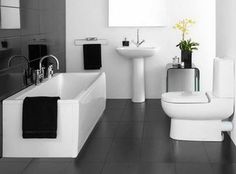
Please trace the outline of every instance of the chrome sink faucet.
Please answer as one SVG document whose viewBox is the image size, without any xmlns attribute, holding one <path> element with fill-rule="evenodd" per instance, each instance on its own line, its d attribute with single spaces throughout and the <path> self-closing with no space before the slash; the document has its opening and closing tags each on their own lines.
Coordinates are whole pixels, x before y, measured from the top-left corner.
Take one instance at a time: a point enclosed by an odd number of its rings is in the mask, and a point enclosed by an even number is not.
<svg viewBox="0 0 236 174">
<path fill-rule="evenodd" d="M 132 43 L 136 45 L 138 47 L 146 41 L 144 40 L 143 39 L 140 43 L 139 38 L 139 29 L 137 29 L 137 39 L 136 43 L 133 39 L 132 42 Z"/>
<path fill-rule="evenodd" d="M 48 58 L 52 58 L 56 61 L 57 65 L 57 70 L 59 70 L 59 61 L 57 57 L 53 55 L 47 55 L 43 57 L 42 57 L 39 62 L 39 70 L 36 70 L 35 73 L 35 83 L 36 85 L 44 80 L 45 76 L 45 67 L 42 67 L 42 63 L 44 59 Z M 47 70 L 47 77 L 50 78 L 53 76 L 53 66 L 51 65 L 50 64 Z"/>
</svg>

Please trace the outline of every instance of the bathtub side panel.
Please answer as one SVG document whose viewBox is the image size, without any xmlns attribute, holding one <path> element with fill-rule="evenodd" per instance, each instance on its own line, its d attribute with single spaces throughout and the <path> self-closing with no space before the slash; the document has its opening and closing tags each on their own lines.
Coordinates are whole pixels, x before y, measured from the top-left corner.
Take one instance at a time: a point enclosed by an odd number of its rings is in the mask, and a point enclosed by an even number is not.
<svg viewBox="0 0 236 174">
<path fill-rule="evenodd" d="M 23 100 L 14 101 L 6 102 L 3 103 L 3 157 L 76 157 L 78 153 L 78 132 L 75 130 L 78 126 L 78 103 L 68 103 L 58 102 L 58 120 L 57 139 L 23 139 L 22 134 L 22 110 Z"/>
<path fill-rule="evenodd" d="M 102 73 L 98 78 L 86 91 L 83 96 L 80 97 L 79 102 L 79 149 L 80 151 L 82 147 L 86 141 L 93 129 L 103 113 L 104 110 L 106 105 L 106 80 L 105 73 Z"/>
</svg>

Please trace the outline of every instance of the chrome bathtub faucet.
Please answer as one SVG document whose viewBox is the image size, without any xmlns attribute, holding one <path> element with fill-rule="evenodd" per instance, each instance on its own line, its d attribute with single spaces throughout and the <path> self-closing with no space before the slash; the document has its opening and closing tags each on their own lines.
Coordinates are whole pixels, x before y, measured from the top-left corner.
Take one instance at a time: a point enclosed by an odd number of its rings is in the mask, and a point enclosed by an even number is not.
<svg viewBox="0 0 236 174">
<path fill-rule="evenodd" d="M 144 40 L 143 39 L 140 43 L 139 38 L 139 29 L 137 29 L 137 39 L 136 43 L 133 39 L 132 42 L 132 43 L 136 45 L 138 47 L 146 41 Z"/>
<path fill-rule="evenodd" d="M 36 85 L 42 82 L 45 78 L 45 67 L 42 67 L 42 63 L 44 59 L 48 58 L 52 58 L 56 61 L 57 65 L 57 70 L 59 70 L 59 61 L 57 57 L 53 55 L 45 55 L 47 56 L 42 57 L 39 62 L 39 69 L 37 70 L 35 70 L 35 74 L 34 81 L 35 85 Z M 53 65 L 49 65 L 47 70 L 47 74 L 46 79 L 47 77 L 50 78 L 53 76 Z"/>
<path fill-rule="evenodd" d="M 48 66 L 47 75 L 49 79 L 53 76 L 54 73 L 53 70 L 53 65 L 50 65 Z"/>
</svg>

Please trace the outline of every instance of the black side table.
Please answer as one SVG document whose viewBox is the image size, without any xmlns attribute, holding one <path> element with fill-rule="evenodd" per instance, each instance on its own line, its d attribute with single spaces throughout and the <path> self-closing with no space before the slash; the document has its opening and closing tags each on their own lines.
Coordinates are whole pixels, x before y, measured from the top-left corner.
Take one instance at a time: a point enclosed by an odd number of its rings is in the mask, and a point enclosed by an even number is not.
<svg viewBox="0 0 236 174">
<path fill-rule="evenodd" d="M 200 71 L 193 63 L 191 68 L 183 68 L 175 66 L 174 67 L 172 63 L 168 63 L 166 66 L 167 71 L 166 80 L 166 92 L 168 92 L 168 81 L 169 71 L 174 70 L 172 69 L 176 70 L 180 70 L 193 69 L 194 71 L 194 90 L 196 91 L 200 91 Z"/>
</svg>

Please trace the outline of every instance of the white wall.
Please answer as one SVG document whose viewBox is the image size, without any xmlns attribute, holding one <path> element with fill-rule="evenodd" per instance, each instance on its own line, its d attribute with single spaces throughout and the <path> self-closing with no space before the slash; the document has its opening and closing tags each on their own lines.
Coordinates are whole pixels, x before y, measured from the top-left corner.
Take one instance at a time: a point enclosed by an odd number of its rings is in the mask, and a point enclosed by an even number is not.
<svg viewBox="0 0 236 174">
<path fill-rule="evenodd" d="M 161 94 L 165 89 L 165 65 L 172 61 L 172 57 L 176 55 L 180 56 L 180 50 L 174 46 L 180 41 L 180 34 L 171 27 L 179 20 L 183 18 L 191 18 L 197 21 L 197 23 L 193 28 L 191 34 L 193 39 L 201 44 L 199 51 L 195 52 L 193 56 L 193 62 L 200 68 L 201 74 L 201 90 L 211 90 L 212 86 L 212 67 L 213 59 L 215 56 L 215 0 L 167 0 L 168 6 L 168 10 L 169 26 L 164 28 L 141 28 L 140 32 L 141 38 L 146 40 L 145 44 L 148 45 L 157 46 L 161 48 L 160 52 L 155 56 L 146 60 L 145 66 L 146 70 L 146 90 L 147 98 L 160 98 Z M 83 56 L 82 47 L 74 46 L 74 39 L 83 38 L 90 36 L 95 36 L 99 38 L 107 39 L 110 43 L 106 46 L 103 46 L 102 51 L 103 66 L 101 71 L 105 71 L 107 76 L 107 94 L 108 98 L 131 98 L 131 79 L 132 65 L 130 61 L 119 56 L 115 50 L 116 47 L 121 46 L 121 42 L 125 36 L 129 39 L 136 39 L 136 28 L 108 28 L 108 0 L 66 0 L 66 30 L 66 48 L 67 72 L 76 72 L 83 71 Z"/>
<path fill-rule="evenodd" d="M 216 0 L 216 27 L 217 25 L 216 34 L 216 46 L 217 50 L 216 53 L 218 57 L 230 58 L 236 60 L 236 9 L 236 1 L 234 0 L 228 0 L 224 1 L 220 0 Z M 230 133 L 231 137 L 235 144 L 236 144 L 236 120 L 235 113 L 233 117 L 232 116 L 234 128 L 232 132 Z M 236 109 L 236 104 L 235 107 Z"/>
<path fill-rule="evenodd" d="M 236 1 L 234 0 L 216 0 L 216 20 L 217 18 L 216 23 L 217 28 L 216 33 L 216 53 L 218 57 L 230 57 L 236 59 L 236 10 Z"/>
</svg>

